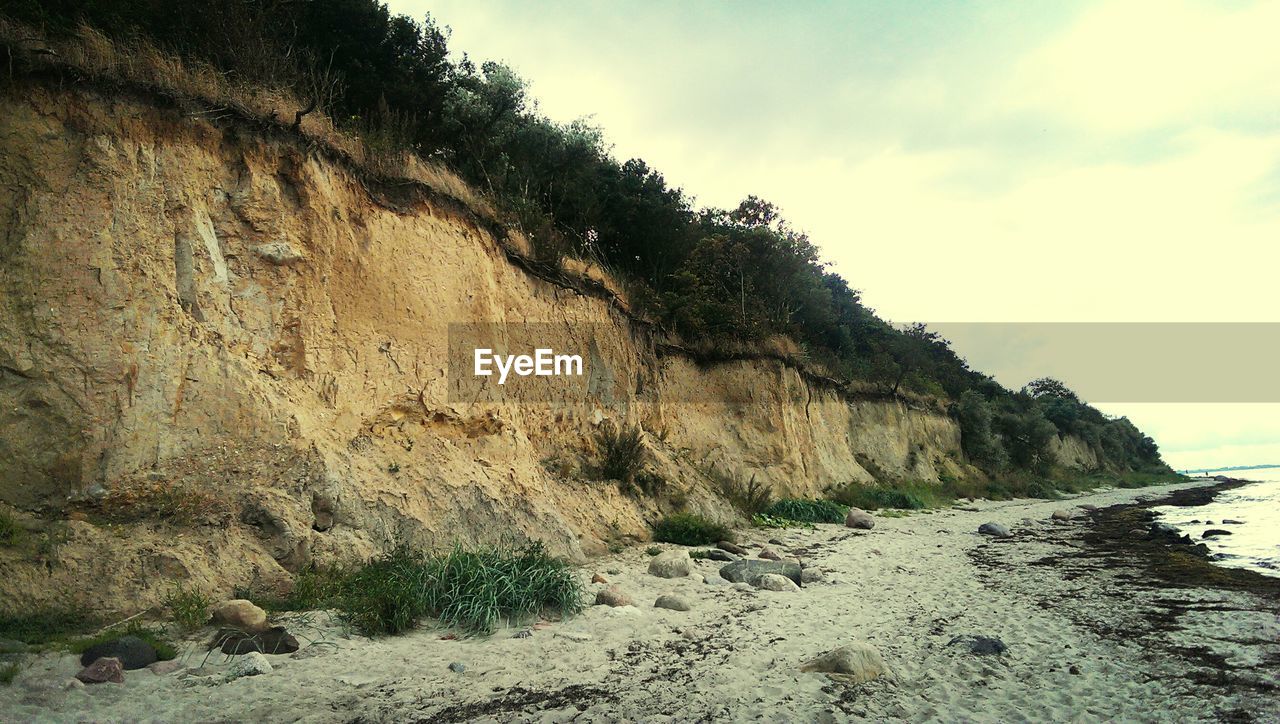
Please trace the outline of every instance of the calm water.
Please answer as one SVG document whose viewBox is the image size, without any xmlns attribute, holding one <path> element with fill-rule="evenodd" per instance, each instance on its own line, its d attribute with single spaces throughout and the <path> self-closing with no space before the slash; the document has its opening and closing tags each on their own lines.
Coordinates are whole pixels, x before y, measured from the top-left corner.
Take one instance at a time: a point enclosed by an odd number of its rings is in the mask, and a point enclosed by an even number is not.
<svg viewBox="0 0 1280 724">
<path fill-rule="evenodd" d="M 1268 575 L 1280 577 L 1280 468 L 1263 468 L 1253 470 L 1212 472 L 1208 475 L 1222 474 L 1230 477 L 1259 481 L 1238 488 L 1220 493 L 1211 504 L 1194 507 L 1163 506 L 1155 509 L 1161 520 L 1180 529 L 1198 542 L 1203 542 L 1212 550 L 1214 562 L 1222 566 L 1249 568 Z M 1230 531 L 1233 535 L 1201 539 L 1203 532 L 1211 528 Z M 1224 519 L 1240 521 L 1236 523 L 1223 523 Z"/>
</svg>

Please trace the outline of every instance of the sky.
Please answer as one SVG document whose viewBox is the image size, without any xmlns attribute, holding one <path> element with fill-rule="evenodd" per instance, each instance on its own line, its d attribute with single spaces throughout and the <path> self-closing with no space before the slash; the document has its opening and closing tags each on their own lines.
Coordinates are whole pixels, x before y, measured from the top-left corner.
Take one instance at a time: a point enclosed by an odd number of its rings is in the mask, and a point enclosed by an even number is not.
<svg viewBox="0 0 1280 724">
<path fill-rule="evenodd" d="M 1280 24 L 1280 2 L 1141 0 L 938 3 L 864 2 L 537 2 L 469 0 L 391 0 L 391 10 L 419 18 L 428 13 L 452 30 L 450 46 L 478 60 L 504 61 L 528 81 L 543 113 L 562 123 L 587 116 L 604 130 L 618 159 L 641 157 L 705 206 L 731 207 L 751 193 L 777 204 L 794 226 L 809 233 L 827 259 L 881 315 L 895 322 L 1280 322 L 1275 286 L 1280 235 L 1280 56 L 1273 37 Z M 1093 402 L 1107 412 L 1126 415 L 1155 438 L 1174 467 L 1280 462 L 1280 405 L 1257 403 Z M 957 343 L 956 349 L 1008 386 L 1022 386 L 1018 359 L 995 359 Z M 1151 364 L 1183 350 L 1152 350 Z"/>
</svg>

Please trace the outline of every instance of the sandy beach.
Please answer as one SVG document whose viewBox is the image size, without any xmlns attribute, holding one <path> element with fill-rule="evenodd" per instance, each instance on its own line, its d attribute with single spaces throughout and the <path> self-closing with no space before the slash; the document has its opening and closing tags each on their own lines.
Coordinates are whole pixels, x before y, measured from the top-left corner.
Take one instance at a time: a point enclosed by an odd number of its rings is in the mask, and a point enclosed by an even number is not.
<svg viewBox="0 0 1280 724">
<path fill-rule="evenodd" d="M 488 638 L 456 639 L 445 630 L 424 628 L 405 636 L 372 640 L 351 634 L 325 612 L 281 617 L 305 646 L 294 656 L 270 656 L 273 672 L 222 683 L 231 659 L 190 642 L 176 673 L 129 672 L 124 685 L 65 686 L 80 668 L 73 655 L 40 655 L 0 695 L 0 707 L 9 721 L 305 721 L 309 722 L 500 721 L 821 721 L 901 719 L 915 721 L 1269 720 L 1279 716 L 1280 600 L 1207 579 L 1204 585 L 1153 581 L 1146 561 L 1123 542 L 1109 547 L 1104 541 L 1128 515 L 1165 498 L 1175 487 L 1106 491 L 1060 501 L 977 502 L 901 518 L 878 517 L 871 532 L 828 525 L 812 530 L 742 530 L 739 542 L 768 545 L 822 572 L 823 580 L 786 593 L 708 582 L 725 563 L 695 559 L 694 575 L 670 580 L 647 574 L 650 556 L 643 546 L 597 560 L 581 569 L 585 580 L 598 573 L 633 599 L 635 606 L 593 606 L 570 620 L 500 630 Z M 867 683 L 853 684 L 799 667 L 817 655 L 858 641 L 878 648 L 889 672 Z M 978 654 L 952 639 L 968 634 L 999 638 L 1008 648 L 1001 654 Z M 689 612 L 654 608 L 654 600 L 669 592 L 689 602 Z M 990 521 L 1009 526 L 1009 538 L 979 536 L 977 526 Z M 1050 520 L 1059 510 L 1072 513 L 1069 521 Z M 587 584 L 591 596 L 605 584 Z"/>
</svg>

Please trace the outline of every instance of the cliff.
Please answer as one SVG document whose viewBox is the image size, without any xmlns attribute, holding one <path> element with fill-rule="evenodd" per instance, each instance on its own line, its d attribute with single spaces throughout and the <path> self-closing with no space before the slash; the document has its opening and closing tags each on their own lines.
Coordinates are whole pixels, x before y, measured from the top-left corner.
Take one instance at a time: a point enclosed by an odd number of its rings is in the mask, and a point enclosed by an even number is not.
<svg viewBox="0 0 1280 724">
<path fill-rule="evenodd" d="M 140 98 L 26 86 L 10 89 L 0 112 L 0 483 L 0 498 L 44 540 L 39 554 L 0 549 L 0 569 L 9 581 L 0 611 L 54 603 L 133 611 L 156 602 L 175 581 L 225 593 L 235 586 L 280 587 L 308 563 L 364 556 L 398 542 L 438 546 L 452 541 L 537 540 L 575 559 L 601 552 L 612 542 L 647 537 L 647 521 L 683 506 L 722 518 L 734 515 L 714 481 L 723 476 L 766 483 L 778 494 L 815 497 L 831 486 L 881 477 L 927 480 L 967 475 L 957 424 L 938 408 L 891 399 L 854 399 L 790 365 L 769 358 L 704 363 L 662 346 L 611 297 L 531 272 L 495 224 L 448 196 L 377 182 L 299 139 Z M 592 384 L 566 387 L 563 395 L 535 400 L 460 398 L 448 375 L 450 324 L 539 324 L 548 347 L 591 351 Z M 598 426 L 609 421 L 640 424 L 659 485 L 652 495 L 636 495 L 582 473 Z M 1084 466 L 1087 450 L 1065 443 L 1063 457 Z"/>
</svg>

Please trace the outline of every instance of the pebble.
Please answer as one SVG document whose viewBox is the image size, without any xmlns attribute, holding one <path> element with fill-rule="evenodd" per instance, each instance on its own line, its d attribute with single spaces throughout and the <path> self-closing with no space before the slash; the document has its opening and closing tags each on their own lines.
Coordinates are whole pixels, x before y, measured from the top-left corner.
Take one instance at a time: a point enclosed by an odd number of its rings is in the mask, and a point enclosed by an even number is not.
<svg viewBox="0 0 1280 724">
<path fill-rule="evenodd" d="M 226 676 L 226 682 L 241 678 L 267 674 L 273 672 L 273 667 L 263 653 L 254 651 L 234 658 Z"/>
<path fill-rule="evenodd" d="M 456 662 L 451 662 L 448 666 L 449 669 L 454 672 L 460 674 L 465 672 L 467 668 L 464 664 L 454 661 Z"/>
</svg>

